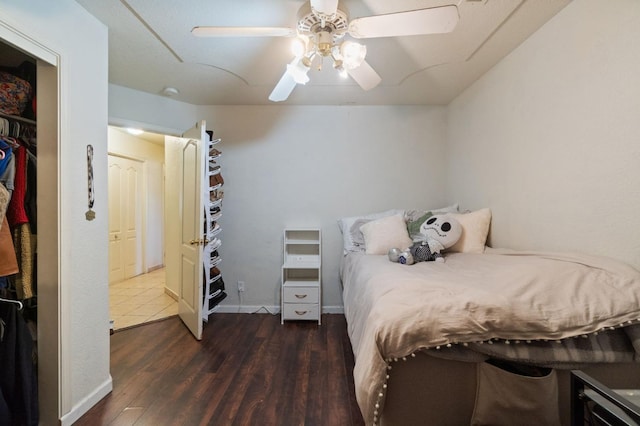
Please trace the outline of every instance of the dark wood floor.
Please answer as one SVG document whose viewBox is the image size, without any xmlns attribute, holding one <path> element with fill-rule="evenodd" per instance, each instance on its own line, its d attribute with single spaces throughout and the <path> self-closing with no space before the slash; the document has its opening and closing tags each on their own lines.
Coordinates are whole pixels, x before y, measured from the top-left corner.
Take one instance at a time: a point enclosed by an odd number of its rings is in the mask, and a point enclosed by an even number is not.
<svg viewBox="0 0 640 426">
<path fill-rule="evenodd" d="M 117 332 L 111 336 L 111 370 L 114 391 L 90 410 L 74 425 L 339 425 L 343 426 L 364 424 L 355 400 L 352 372 L 354 361 L 343 315 L 323 315 L 321 327 L 313 322 L 288 322 L 281 326 L 279 316 L 264 314 L 213 314 L 205 325 L 202 342 L 196 341 L 177 317 Z"/>
</svg>

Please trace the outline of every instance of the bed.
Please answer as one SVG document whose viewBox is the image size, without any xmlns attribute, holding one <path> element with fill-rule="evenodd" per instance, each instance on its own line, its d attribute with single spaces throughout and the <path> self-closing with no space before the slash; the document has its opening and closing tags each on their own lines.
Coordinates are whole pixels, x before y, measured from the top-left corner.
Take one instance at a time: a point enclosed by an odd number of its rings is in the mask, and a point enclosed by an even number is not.
<svg viewBox="0 0 640 426">
<path fill-rule="evenodd" d="M 510 414 L 520 424 L 568 424 L 568 369 L 588 369 L 594 374 L 619 375 L 621 387 L 640 377 L 637 360 L 640 352 L 640 273 L 632 267 L 609 258 L 573 253 L 554 253 L 484 248 L 480 251 L 447 253 L 445 262 L 423 262 L 409 266 L 390 262 L 385 254 L 367 254 L 363 251 L 346 251 L 340 267 L 345 313 L 355 360 L 354 379 L 358 403 L 367 424 L 396 425 L 418 424 L 453 425 L 494 423 L 493 415 L 508 425 Z M 541 375 L 514 374 L 497 365 L 495 361 L 547 371 Z M 507 404 L 513 412 L 507 413 L 502 400 L 514 397 Z M 538 416 L 522 418 L 523 409 Z M 515 392 L 521 386 L 524 393 Z"/>
</svg>

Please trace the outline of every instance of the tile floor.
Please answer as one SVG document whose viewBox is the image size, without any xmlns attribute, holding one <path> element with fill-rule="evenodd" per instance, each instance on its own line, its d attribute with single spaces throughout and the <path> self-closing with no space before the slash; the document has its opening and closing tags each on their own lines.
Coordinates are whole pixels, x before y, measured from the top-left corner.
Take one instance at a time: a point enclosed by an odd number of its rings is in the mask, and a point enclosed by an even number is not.
<svg viewBox="0 0 640 426">
<path fill-rule="evenodd" d="M 177 315 L 178 311 L 177 301 L 165 293 L 165 269 L 161 268 L 109 286 L 110 312 L 110 318 L 114 321 L 113 330 L 122 329 L 143 323 Z"/>
</svg>

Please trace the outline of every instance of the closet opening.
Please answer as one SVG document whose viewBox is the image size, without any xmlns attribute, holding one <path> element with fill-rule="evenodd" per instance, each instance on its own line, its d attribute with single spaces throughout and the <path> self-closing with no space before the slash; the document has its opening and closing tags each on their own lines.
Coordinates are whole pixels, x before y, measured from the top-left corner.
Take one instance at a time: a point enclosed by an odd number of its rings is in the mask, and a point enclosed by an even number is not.
<svg viewBox="0 0 640 426">
<path fill-rule="evenodd" d="M 69 369 L 62 365 L 62 354 L 66 353 L 67 344 L 61 337 L 67 319 L 59 304 L 66 301 L 64 290 L 60 285 L 59 232 L 60 211 L 58 154 L 59 150 L 58 101 L 58 55 L 7 28 L 1 28 L 0 37 L 0 137 L 3 142 L 0 169 L 0 180 L 5 201 L 0 202 L 1 225 L 0 230 L 6 238 L 1 238 L 5 247 L 14 251 L 3 252 L 0 261 L 6 267 L 0 275 L 0 297 L 11 302 L 0 303 L 3 314 L 8 312 L 7 306 L 15 307 L 13 325 L 23 324 L 21 342 L 26 344 L 24 329 L 31 340 L 31 361 L 20 360 L 22 366 L 32 365 L 32 376 L 19 377 L 20 384 L 29 390 L 29 396 L 8 408 L 13 419 L 25 424 L 36 416 L 41 424 L 53 424 L 59 421 L 61 409 L 70 393 L 67 385 Z M 15 260 L 14 267 L 6 268 L 10 260 Z M 13 374 L 13 371 L 0 371 L 0 375 Z M 8 367 L 0 364 L 0 369 Z"/>
</svg>

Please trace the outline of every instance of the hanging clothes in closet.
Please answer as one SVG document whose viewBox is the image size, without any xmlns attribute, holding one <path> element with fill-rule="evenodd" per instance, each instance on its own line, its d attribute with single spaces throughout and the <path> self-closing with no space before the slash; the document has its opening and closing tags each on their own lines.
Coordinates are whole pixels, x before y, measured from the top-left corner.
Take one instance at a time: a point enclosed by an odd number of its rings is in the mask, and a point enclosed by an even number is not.
<svg viewBox="0 0 640 426">
<path fill-rule="evenodd" d="M 20 312 L 17 304 L 12 301 L 0 299 L 0 424 L 10 426 L 37 425 L 39 417 L 38 404 L 36 367 L 34 349 L 31 333 Z"/>
<path fill-rule="evenodd" d="M 4 289 L 15 294 L 14 298 L 25 302 L 28 306 L 35 305 L 36 301 L 37 289 L 35 265 L 36 261 L 36 205 L 35 201 L 37 164 L 36 155 L 35 128 L 33 124 L 17 123 L 20 125 L 13 127 L 16 132 L 8 135 L 0 133 L 0 149 L 4 154 L 4 163 L 0 163 L 0 182 L 5 190 L 0 190 L 5 196 L 0 195 L 0 199 L 5 199 L 7 193 L 9 198 L 3 222 L 6 218 L 18 264 L 18 271 L 4 271 L 4 263 L 13 263 L 12 259 L 0 260 L 0 286 L 0 290 Z M 4 226 L 0 230 L 5 239 L 7 230 L 3 230 Z M 12 121 L 0 116 L 0 122 Z"/>
<path fill-rule="evenodd" d="M 14 274 L 18 272 L 18 267 L 13 244 L 11 234 L 6 216 L 6 212 L 10 201 L 13 189 L 15 165 L 15 161 L 11 147 L 3 138 L 2 129 L 0 129 L 0 290 L 8 287 L 8 283 L 7 276 Z"/>
<path fill-rule="evenodd" d="M 14 188 L 15 174 L 15 157 L 12 149 L 18 146 L 17 141 L 5 133 L 8 123 L 8 119 L 0 118 L 0 152 L 2 152 L 2 157 L 0 160 L 0 296 L 7 296 L 10 289 L 9 277 L 19 272 L 16 255 L 11 232 L 6 214 L 11 200 Z"/>
<path fill-rule="evenodd" d="M 15 67 L 0 67 L 0 188 L 0 251 L 3 255 L 0 259 L 0 297 L 8 297 L 12 299 L 28 299 L 35 296 L 33 281 L 33 268 L 29 269 L 29 265 L 33 265 L 33 258 L 28 253 L 34 246 L 26 238 L 21 225 L 29 222 L 24 206 L 27 192 L 27 150 L 32 144 L 35 151 L 35 135 L 36 131 L 35 120 L 35 103 L 36 67 L 34 62 L 25 61 Z M 16 241 L 24 241 L 25 250 L 16 251 Z M 10 248 L 17 254 L 10 256 Z M 27 275 L 26 284 L 21 283 Z M 26 270 L 21 270 L 21 266 L 27 266 Z M 14 285 L 17 279 L 19 288 Z M 19 263 L 16 271 L 16 259 Z M 18 185 L 17 192 L 15 185 L 16 181 Z M 9 231 L 10 238 L 6 239 Z M 35 178 L 35 168 L 33 174 Z"/>
<path fill-rule="evenodd" d="M 36 309 L 37 305 L 36 260 L 36 206 L 35 202 L 36 176 L 36 125 L 34 120 L 24 117 L 27 105 L 32 98 L 31 84 L 22 78 L 24 73 L 18 68 L 15 76 L 5 69 L 0 70 L 0 425 L 19 426 L 38 425 L 37 345 Z M 22 69 L 27 70 L 31 80 L 35 81 L 34 66 L 29 65 Z M 29 116 L 35 118 L 35 108 L 31 108 Z"/>
<path fill-rule="evenodd" d="M 35 233 L 31 232 L 35 229 L 35 220 L 27 212 L 31 206 L 30 198 L 35 191 L 34 185 L 35 181 L 34 176 L 28 176 L 30 170 L 31 175 L 35 174 L 35 166 L 28 164 L 35 162 L 35 157 L 28 150 L 31 145 L 19 138 L 20 144 L 14 151 L 15 161 L 15 176 L 13 193 L 6 214 L 9 225 L 13 232 L 13 241 L 19 264 L 19 271 L 15 277 L 14 287 L 17 294 L 17 298 L 21 300 L 32 299 L 36 294 L 36 278 L 34 272 L 34 268 L 36 257 L 36 242 Z"/>
</svg>

